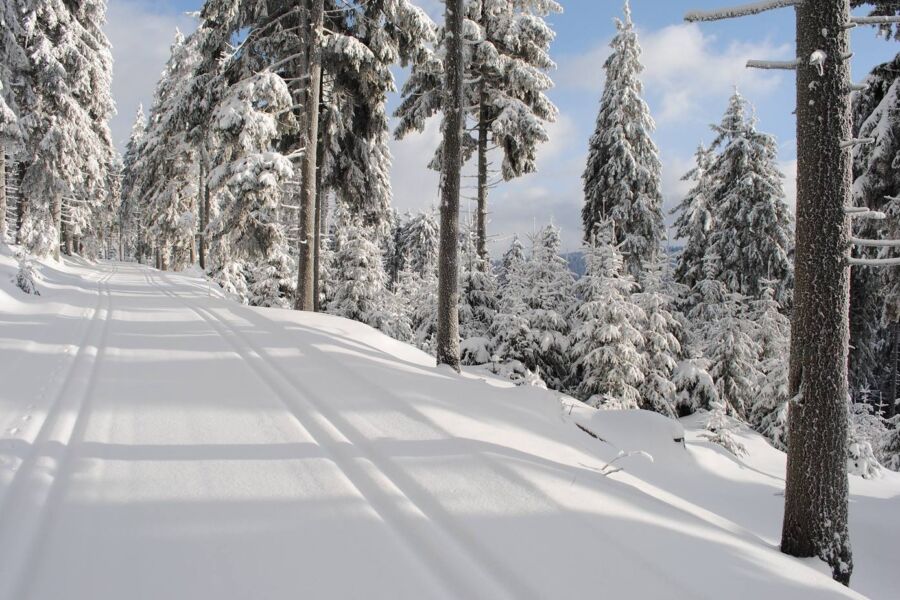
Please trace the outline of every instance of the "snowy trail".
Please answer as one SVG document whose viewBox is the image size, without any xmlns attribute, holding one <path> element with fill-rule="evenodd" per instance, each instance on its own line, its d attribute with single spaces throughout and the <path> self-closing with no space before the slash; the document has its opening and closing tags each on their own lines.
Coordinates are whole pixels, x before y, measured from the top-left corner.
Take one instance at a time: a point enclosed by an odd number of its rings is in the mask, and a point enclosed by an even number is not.
<svg viewBox="0 0 900 600">
<path fill-rule="evenodd" d="M 1 295 L 0 326 L 0 377 L 11 384 L 0 389 L 0 492 L 0 600 L 66 600 L 370 598 L 536 599 L 581 597 L 696 598 L 821 598 L 860 597 L 823 577 L 816 565 L 782 556 L 766 542 L 768 531 L 697 501 L 682 485 L 715 451 L 650 436 L 635 442 L 670 455 L 663 474 L 636 462 L 618 477 L 604 478 L 598 472 L 617 450 L 579 433 L 554 394 L 433 368 L 429 356 L 361 325 L 332 317 L 244 307 L 223 298 L 199 279 L 130 264 L 70 265 L 48 274 L 46 298 L 20 305 Z M 769 503 L 778 478 L 739 471 L 728 478 L 754 478 L 744 489 Z"/>
</svg>

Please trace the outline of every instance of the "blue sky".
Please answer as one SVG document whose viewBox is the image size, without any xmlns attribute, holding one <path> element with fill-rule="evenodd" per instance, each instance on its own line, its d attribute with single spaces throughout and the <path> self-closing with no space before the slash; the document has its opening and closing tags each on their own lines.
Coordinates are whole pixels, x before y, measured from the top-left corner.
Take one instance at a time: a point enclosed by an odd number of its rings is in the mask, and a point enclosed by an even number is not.
<svg viewBox="0 0 900 600">
<path fill-rule="evenodd" d="M 794 17 L 789 9 L 734 21 L 696 25 L 683 24 L 682 17 L 687 10 L 719 7 L 742 2 L 737 0 L 632 0 L 632 11 L 644 51 L 646 97 L 658 126 L 655 135 L 663 164 L 663 191 L 668 208 L 687 190 L 679 177 L 689 168 L 697 143 L 710 140 L 709 124 L 718 120 L 735 85 L 756 106 L 760 128 L 777 136 L 780 147 L 779 161 L 787 177 L 784 188 L 793 203 L 795 162 L 793 74 L 747 70 L 743 66 L 747 59 L 793 59 Z M 495 253 L 503 250 L 514 232 L 526 237 L 537 226 L 552 221 L 562 228 L 565 250 L 577 249 L 580 240 L 581 174 L 603 84 L 602 63 L 615 30 L 612 19 L 622 13 L 622 0 L 559 0 L 566 11 L 549 19 L 558 35 L 551 51 L 559 67 L 553 76 L 558 86 L 549 94 L 560 110 L 560 119 L 550 127 L 551 141 L 541 149 L 539 172 L 492 189 L 490 230 Z M 125 143 L 138 102 L 149 103 L 176 27 L 189 31 L 195 22 L 183 13 L 199 9 L 202 0 L 116 0 L 110 4 L 107 28 L 116 61 L 113 88 L 119 112 L 112 125 L 114 138 L 121 149 Z M 437 193 L 437 176 L 425 168 L 439 135 L 436 119 L 424 133 L 391 145 L 395 160 L 393 175 L 395 205 L 402 211 L 434 206 Z M 859 28 L 852 33 L 854 78 L 860 80 L 873 65 L 889 60 L 900 48 L 896 43 L 877 38 L 873 28 Z M 441 0 L 417 0 L 438 21 L 443 10 Z M 472 203 L 464 200 L 464 210 Z"/>
</svg>

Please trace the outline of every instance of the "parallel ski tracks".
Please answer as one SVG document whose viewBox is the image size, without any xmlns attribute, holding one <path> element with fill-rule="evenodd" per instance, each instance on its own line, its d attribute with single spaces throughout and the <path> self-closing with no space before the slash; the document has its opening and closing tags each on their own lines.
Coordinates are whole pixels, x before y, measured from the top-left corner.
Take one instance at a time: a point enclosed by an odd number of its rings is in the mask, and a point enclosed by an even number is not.
<svg viewBox="0 0 900 600">
<path fill-rule="evenodd" d="M 28 582 L 25 577 L 38 556 L 49 527 L 53 506 L 60 502 L 65 487 L 63 480 L 71 472 L 70 465 L 73 455 L 72 445 L 83 433 L 97 377 L 98 368 L 105 348 L 112 309 L 109 282 L 117 270 L 113 268 L 98 280 L 98 298 L 89 323 L 64 378 L 59 384 L 42 423 L 26 455 L 6 489 L 0 507 L 0 600 L 21 600 L 26 597 Z"/>
<path fill-rule="evenodd" d="M 412 555 L 439 578 L 452 597 L 467 598 L 537 600 L 539 595 L 523 583 L 509 567 L 483 548 L 475 539 L 452 525 L 452 516 L 444 509 L 426 497 L 427 493 L 391 459 L 378 453 L 365 438 L 305 386 L 274 362 L 239 330 L 207 308 L 199 306 L 155 281 L 148 271 L 146 280 L 164 294 L 177 300 L 198 315 L 219 333 L 265 385 L 271 389 L 295 420 L 330 457 L 357 491 L 366 499 L 372 508 L 408 547 Z M 163 274 L 159 277 L 169 283 Z M 448 560 L 452 554 L 456 560 Z"/>
</svg>

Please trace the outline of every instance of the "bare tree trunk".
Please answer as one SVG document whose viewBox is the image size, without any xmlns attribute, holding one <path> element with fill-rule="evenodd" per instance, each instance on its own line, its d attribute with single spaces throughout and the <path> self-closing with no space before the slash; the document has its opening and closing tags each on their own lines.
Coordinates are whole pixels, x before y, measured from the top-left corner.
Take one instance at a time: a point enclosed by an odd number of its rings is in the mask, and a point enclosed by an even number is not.
<svg viewBox="0 0 900 600">
<path fill-rule="evenodd" d="M 25 166 L 23 163 L 19 163 L 17 171 L 17 179 L 16 184 L 18 188 L 16 214 L 16 233 L 15 240 L 16 244 L 20 246 L 24 244 L 24 224 L 27 217 L 29 207 L 27 199 L 22 191 L 22 181 L 24 180 Z"/>
<path fill-rule="evenodd" d="M 797 69 L 797 132 L 798 164 L 795 275 L 795 296 L 790 364 L 790 395 L 789 442 L 781 550 L 788 554 L 804 557 L 818 556 L 830 564 L 835 579 L 847 585 L 853 569 L 848 527 L 848 476 L 847 472 L 848 396 L 847 368 L 849 331 L 849 268 L 846 260 L 849 230 L 844 208 L 849 205 L 851 176 L 850 150 L 841 148 L 841 142 L 850 138 L 849 59 L 842 58 L 849 52 L 848 30 L 849 0 L 822 0 L 797 6 L 797 55 L 801 62 Z M 814 52 L 821 50 L 828 56 L 822 73 L 808 61 Z"/>
<path fill-rule="evenodd" d="M 447 41 L 445 102 L 444 106 L 443 157 L 441 185 L 438 300 L 437 363 L 449 365 L 458 371 L 460 367 L 460 353 L 458 303 L 458 246 L 462 132 L 464 120 L 463 83 L 463 50 L 462 45 L 463 23 L 463 0 L 446 0 L 445 25 L 448 34 Z"/>
<path fill-rule="evenodd" d="M 300 215 L 297 297 L 295 306 L 296 310 L 315 311 L 314 253 L 316 186 L 319 99 L 321 79 L 321 51 L 318 42 L 323 27 L 324 11 L 324 0 L 311 0 L 311 12 L 309 16 L 309 49 L 307 90 L 305 95 L 306 119 L 305 151 L 302 160 Z"/>
<path fill-rule="evenodd" d="M 56 240 L 53 246 L 52 253 L 54 259 L 58 261 L 60 258 L 60 246 L 63 233 L 62 214 L 62 197 L 56 197 L 52 200 L 51 209 L 51 218 L 56 229 L 59 239 Z M 67 242 L 67 250 L 68 248 L 68 240 Z"/>
<path fill-rule="evenodd" d="M 2 143 L 0 143 L 0 243 L 5 243 L 7 234 L 7 205 L 6 182 L 6 172 L 5 149 Z"/>
<path fill-rule="evenodd" d="M 480 104 L 480 115 L 478 129 L 478 162 L 476 236 L 476 248 L 480 257 L 487 261 L 486 238 L 487 201 L 488 193 L 488 170 L 487 151 L 489 128 L 486 92 L 482 84 Z"/>
<path fill-rule="evenodd" d="M 322 166 L 324 159 L 324 144 L 317 142 L 317 149 L 316 194 L 315 199 L 314 240 L 313 277 L 314 283 L 313 287 L 314 291 L 314 309 L 317 313 L 321 310 L 320 287 L 320 263 L 322 214 L 323 208 L 323 198 L 322 181 L 323 177 Z M 320 101 L 323 95 L 323 82 L 320 78 Z"/>
<path fill-rule="evenodd" d="M 200 268 L 205 272 L 207 264 L 207 231 L 209 216 L 209 192 L 206 180 L 207 176 L 207 154 L 204 146 L 201 150 L 199 176 L 200 204 L 199 208 L 200 216 L 199 264 Z"/>
<path fill-rule="evenodd" d="M 892 347 L 892 356 L 890 362 L 890 375 L 888 383 L 888 401 L 884 413 L 884 418 L 892 418 L 896 413 L 896 402 L 898 391 L 898 378 L 900 378 L 900 323 L 893 323 L 891 327 Z"/>
</svg>

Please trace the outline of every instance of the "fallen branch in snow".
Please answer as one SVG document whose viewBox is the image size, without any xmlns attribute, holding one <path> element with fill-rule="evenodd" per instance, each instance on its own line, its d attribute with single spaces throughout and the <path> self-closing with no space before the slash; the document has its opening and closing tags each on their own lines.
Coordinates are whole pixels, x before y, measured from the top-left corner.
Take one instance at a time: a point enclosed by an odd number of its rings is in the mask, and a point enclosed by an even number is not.
<svg viewBox="0 0 900 600">
<path fill-rule="evenodd" d="M 710 11 L 704 11 L 696 10 L 687 12 L 684 17 L 685 21 L 689 22 L 712 21 L 743 17 L 762 13 L 771 10 L 798 5 L 802 4 L 802 0 L 767 0 L 769 1 L 758 2 Z"/>
<path fill-rule="evenodd" d="M 648 459 L 650 463 L 654 462 L 653 456 L 645 451 L 628 451 L 630 452 L 620 451 L 616 457 L 604 465 L 600 472 L 602 475 L 607 476 L 622 471 L 623 467 L 613 467 L 615 463 L 623 458 L 634 456 L 642 456 Z"/>
<path fill-rule="evenodd" d="M 576 427 L 586 433 L 590 436 L 604 443 L 608 443 L 607 441 L 586 427 L 578 423 L 575 423 Z"/>
<path fill-rule="evenodd" d="M 775 70 L 796 70 L 800 63 L 800 60 L 786 61 L 777 61 L 755 60 L 749 60 L 746 64 L 746 68 L 753 68 Z"/>
</svg>

